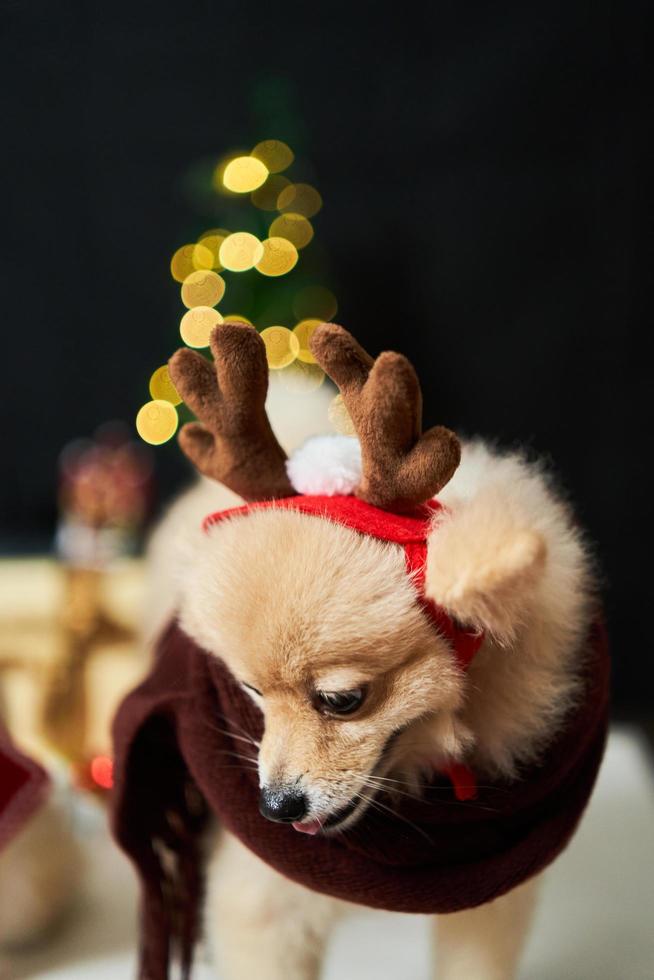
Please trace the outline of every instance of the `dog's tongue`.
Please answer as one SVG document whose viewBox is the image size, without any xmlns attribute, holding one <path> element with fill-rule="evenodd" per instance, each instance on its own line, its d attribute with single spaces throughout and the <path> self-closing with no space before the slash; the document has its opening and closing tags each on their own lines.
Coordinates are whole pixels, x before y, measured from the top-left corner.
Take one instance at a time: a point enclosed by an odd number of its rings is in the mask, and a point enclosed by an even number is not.
<svg viewBox="0 0 654 980">
<path fill-rule="evenodd" d="M 316 819 L 305 823 L 297 821 L 292 823 L 292 827 L 298 832 L 310 835 L 315 835 L 322 828 L 322 822 L 318 819 Z"/>
</svg>

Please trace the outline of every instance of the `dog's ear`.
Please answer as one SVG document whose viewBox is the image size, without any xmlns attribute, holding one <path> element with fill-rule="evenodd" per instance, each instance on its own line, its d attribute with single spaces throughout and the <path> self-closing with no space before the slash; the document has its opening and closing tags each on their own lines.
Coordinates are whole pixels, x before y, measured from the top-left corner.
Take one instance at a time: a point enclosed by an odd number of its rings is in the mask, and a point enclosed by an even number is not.
<svg viewBox="0 0 654 980">
<path fill-rule="evenodd" d="M 426 582 L 426 594 L 461 623 L 488 631 L 501 642 L 510 642 L 520 627 L 527 622 L 534 605 L 547 557 L 547 550 L 544 538 L 538 531 L 522 523 L 502 502 L 485 497 L 481 502 L 469 502 L 444 515 L 429 537 Z"/>
</svg>

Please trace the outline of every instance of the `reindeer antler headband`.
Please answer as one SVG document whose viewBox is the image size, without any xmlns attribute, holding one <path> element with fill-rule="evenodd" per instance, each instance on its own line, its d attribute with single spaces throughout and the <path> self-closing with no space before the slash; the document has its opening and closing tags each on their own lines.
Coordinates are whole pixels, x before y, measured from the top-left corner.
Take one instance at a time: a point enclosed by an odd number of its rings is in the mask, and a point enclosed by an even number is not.
<svg viewBox="0 0 654 980">
<path fill-rule="evenodd" d="M 450 480 L 461 458 L 458 437 L 441 425 L 422 433 L 422 396 L 417 376 L 410 362 L 401 354 L 385 351 L 375 361 L 342 326 L 325 322 L 315 330 L 309 345 L 318 363 L 338 386 L 361 446 L 362 477 L 355 496 L 384 510 L 407 511 L 431 498 Z M 286 473 L 286 456 L 273 433 L 265 409 L 268 373 L 264 342 L 251 326 L 228 321 L 215 327 L 210 341 L 214 364 L 189 348 L 178 350 L 169 361 L 170 375 L 181 396 L 200 421 L 185 425 L 178 436 L 181 447 L 200 472 L 219 481 L 249 502 L 293 496 L 295 492 Z"/>
</svg>

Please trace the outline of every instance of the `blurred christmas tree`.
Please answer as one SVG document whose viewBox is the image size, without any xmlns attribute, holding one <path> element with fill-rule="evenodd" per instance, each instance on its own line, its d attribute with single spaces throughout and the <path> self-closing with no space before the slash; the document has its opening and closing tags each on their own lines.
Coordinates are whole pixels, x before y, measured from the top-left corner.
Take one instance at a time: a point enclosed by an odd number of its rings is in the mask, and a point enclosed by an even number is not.
<svg viewBox="0 0 654 980">
<path fill-rule="evenodd" d="M 194 229 L 194 239 L 179 246 L 171 257 L 170 272 L 180 291 L 179 337 L 188 346 L 207 352 L 211 330 L 226 319 L 247 322 L 260 331 L 265 343 L 270 369 L 283 372 L 283 380 L 290 390 L 307 391 L 322 385 L 325 377 L 307 347 L 312 332 L 319 323 L 334 318 L 338 304 L 332 291 L 324 285 L 326 257 L 316 242 L 314 221 L 323 204 L 319 191 L 305 178 L 307 166 L 282 139 L 265 139 L 248 151 L 234 150 L 215 160 L 201 162 L 189 173 L 185 186 L 195 208 L 214 219 L 215 225 Z M 172 383 L 165 363 L 153 372 L 149 385 L 151 400 L 141 407 L 136 418 L 137 431 L 146 442 L 156 445 L 169 441 L 181 422 L 190 417 Z M 267 85 L 255 94 L 269 116 L 280 116 L 280 108 L 286 105 L 283 88 Z M 284 122 L 285 131 L 289 128 L 288 117 Z"/>
</svg>

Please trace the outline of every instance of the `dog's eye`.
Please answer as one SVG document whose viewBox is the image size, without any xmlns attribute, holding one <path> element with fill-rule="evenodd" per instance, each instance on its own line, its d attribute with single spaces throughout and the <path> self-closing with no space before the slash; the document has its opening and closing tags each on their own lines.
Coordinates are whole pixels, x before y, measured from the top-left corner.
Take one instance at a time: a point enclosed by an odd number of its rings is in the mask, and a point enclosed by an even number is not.
<svg viewBox="0 0 654 980">
<path fill-rule="evenodd" d="M 354 690 L 345 692 L 329 692 L 321 691 L 317 692 L 317 700 L 319 708 L 332 714 L 345 715 L 350 714 L 357 710 L 363 702 L 365 692 L 361 689 Z"/>
<path fill-rule="evenodd" d="M 242 682 L 242 686 L 251 691 L 257 695 L 261 697 L 263 696 L 261 692 L 256 688 L 251 685 L 246 683 L 247 682 Z"/>
</svg>

